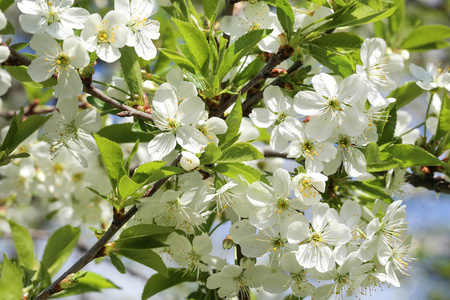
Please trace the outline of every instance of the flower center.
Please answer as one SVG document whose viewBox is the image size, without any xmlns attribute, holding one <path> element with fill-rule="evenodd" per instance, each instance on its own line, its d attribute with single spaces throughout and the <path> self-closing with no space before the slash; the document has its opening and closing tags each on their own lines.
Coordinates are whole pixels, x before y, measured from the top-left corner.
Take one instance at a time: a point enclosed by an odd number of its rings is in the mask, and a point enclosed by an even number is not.
<svg viewBox="0 0 450 300">
<path fill-rule="evenodd" d="M 344 149 L 348 148 L 351 144 L 351 140 L 348 136 L 344 135 L 342 135 L 339 137 L 338 144 L 339 148 L 346 148 Z"/>
<path fill-rule="evenodd" d="M 113 32 L 112 31 L 111 38 L 109 37 L 108 32 L 104 29 L 99 31 L 97 35 L 99 43 L 105 43 L 114 42 L 115 33 Z"/>
<path fill-rule="evenodd" d="M 342 111 L 341 105 L 338 99 L 334 98 L 330 98 L 332 99 L 329 99 L 327 104 L 328 108 L 334 111 Z"/>
<path fill-rule="evenodd" d="M 46 13 L 45 17 L 47 21 L 48 25 L 49 25 L 55 22 L 59 22 L 60 21 L 60 17 L 58 12 L 51 10 L 51 7 L 50 10 Z"/>
<path fill-rule="evenodd" d="M 277 210 L 281 213 L 284 211 L 286 211 L 289 207 L 290 206 L 289 201 L 287 198 L 278 198 L 276 205 Z"/>
<path fill-rule="evenodd" d="M 70 64 L 70 59 L 68 55 L 64 53 L 59 53 L 57 57 L 55 59 L 56 64 L 62 67 L 69 66 Z"/>
<path fill-rule="evenodd" d="M 314 233 L 313 233 L 311 237 L 307 240 L 307 242 L 313 244 L 313 246 L 318 246 L 316 245 L 322 244 L 323 240 L 322 236 L 318 233 L 316 232 Z"/>
<path fill-rule="evenodd" d="M 306 156 L 310 156 L 312 159 L 314 155 L 317 155 L 317 153 L 315 150 L 314 142 L 310 140 L 304 140 L 306 141 L 302 144 L 302 148 L 303 154 Z"/>
<path fill-rule="evenodd" d="M 58 163 L 57 163 L 53 165 L 53 169 L 56 174 L 61 175 L 61 174 L 64 170 L 64 168 L 62 164 Z"/>
</svg>

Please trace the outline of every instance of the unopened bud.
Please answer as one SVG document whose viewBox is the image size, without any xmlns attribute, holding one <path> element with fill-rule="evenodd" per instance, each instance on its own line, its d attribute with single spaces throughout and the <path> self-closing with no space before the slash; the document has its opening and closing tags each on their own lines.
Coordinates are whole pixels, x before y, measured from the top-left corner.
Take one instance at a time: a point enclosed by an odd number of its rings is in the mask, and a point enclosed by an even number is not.
<svg viewBox="0 0 450 300">
<path fill-rule="evenodd" d="M 286 70 L 282 68 L 274 68 L 271 72 L 271 77 L 274 78 L 279 77 L 283 77 L 287 75 L 288 74 Z"/>
<path fill-rule="evenodd" d="M 289 41 L 287 37 L 286 33 L 282 33 L 278 35 L 277 38 L 278 41 L 281 46 L 284 46 L 289 44 Z"/>
<path fill-rule="evenodd" d="M 143 83 L 143 91 L 148 94 L 153 93 L 157 90 L 158 86 L 153 81 L 149 80 L 145 80 Z"/>
<path fill-rule="evenodd" d="M 109 255 L 111 252 L 115 251 L 115 244 L 114 242 L 110 242 L 106 244 L 105 243 L 104 250 L 105 255 Z"/>
<path fill-rule="evenodd" d="M 78 275 L 77 277 L 75 273 L 74 273 L 67 275 L 66 278 L 65 278 L 61 281 L 59 285 L 62 291 L 63 290 L 70 288 L 74 286 L 78 283 Z"/>
<path fill-rule="evenodd" d="M 222 243 L 223 249 L 230 249 L 234 246 L 234 242 L 231 236 L 229 235 L 227 235 L 227 236 L 223 241 Z"/>
</svg>

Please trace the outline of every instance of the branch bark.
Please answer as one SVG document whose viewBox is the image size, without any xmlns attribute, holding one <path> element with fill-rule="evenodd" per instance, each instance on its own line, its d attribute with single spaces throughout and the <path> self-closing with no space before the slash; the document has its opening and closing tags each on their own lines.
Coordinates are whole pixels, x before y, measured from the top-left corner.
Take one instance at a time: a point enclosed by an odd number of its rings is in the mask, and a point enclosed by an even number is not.
<svg viewBox="0 0 450 300">
<path fill-rule="evenodd" d="M 135 205 L 126 212 L 121 218 L 114 218 L 108 230 L 81 258 L 49 286 L 37 296 L 34 300 L 42 300 L 47 299 L 54 294 L 57 293 L 60 282 L 70 274 L 78 272 L 94 259 L 96 256 L 116 233 L 137 213 L 138 209 L 136 205 Z M 158 181 L 145 193 L 145 197 L 150 197 L 170 178 L 167 177 Z M 173 166 L 177 165 L 181 158 L 181 154 L 170 164 Z"/>
<path fill-rule="evenodd" d="M 118 114 L 122 117 L 133 116 L 148 121 L 153 121 L 150 114 L 144 112 L 131 107 L 124 104 L 106 95 L 98 89 L 93 86 L 93 84 L 83 85 L 83 91 L 118 109 L 122 110 L 123 113 Z M 2 45 L 6 46 L 10 49 L 11 55 L 17 62 L 19 64 L 27 66 L 31 65 L 31 60 L 22 54 L 7 45 L 3 43 Z"/>
<path fill-rule="evenodd" d="M 450 182 L 446 181 L 443 177 L 424 177 L 416 174 L 408 173 L 407 173 L 405 177 L 407 183 L 411 184 L 415 187 L 423 187 L 429 190 L 434 191 L 437 193 L 441 193 L 450 194 Z"/>
<path fill-rule="evenodd" d="M 289 48 L 281 48 L 277 53 L 272 55 L 272 56 L 260 72 L 253 77 L 238 93 L 234 95 L 219 107 L 216 116 L 218 117 L 222 117 L 224 113 L 231 105 L 235 103 L 239 96 L 239 95 L 243 95 L 249 91 L 252 88 L 259 83 L 272 76 L 271 71 L 279 64 L 290 57 L 293 52 L 293 48 L 287 47 Z"/>
</svg>

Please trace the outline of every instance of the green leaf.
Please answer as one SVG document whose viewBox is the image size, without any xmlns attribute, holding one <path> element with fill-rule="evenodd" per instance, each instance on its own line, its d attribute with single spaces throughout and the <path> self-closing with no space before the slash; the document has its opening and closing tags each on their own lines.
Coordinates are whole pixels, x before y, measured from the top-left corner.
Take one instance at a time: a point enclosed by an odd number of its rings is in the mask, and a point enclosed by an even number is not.
<svg viewBox="0 0 450 300">
<path fill-rule="evenodd" d="M 6 66 L 5 68 L 11 75 L 11 76 L 25 84 L 29 86 L 34 88 L 41 89 L 45 87 L 49 87 L 53 86 L 57 84 L 57 80 L 54 78 L 50 78 L 45 81 L 38 83 L 32 80 L 27 71 L 28 67 L 24 66 Z"/>
<path fill-rule="evenodd" d="M 414 145 L 404 144 L 396 144 L 386 148 L 381 151 L 391 154 L 402 162 L 402 167 L 405 168 L 415 166 L 433 166 L 446 165 L 446 164 L 427 151 L 419 147 Z"/>
<path fill-rule="evenodd" d="M 327 48 L 333 48 L 354 49 L 359 49 L 364 41 L 361 37 L 356 34 L 348 32 L 336 32 L 338 33 L 327 34 L 315 39 L 311 41 L 311 44 Z"/>
<path fill-rule="evenodd" d="M 425 91 L 416 84 L 416 82 L 409 82 L 392 91 L 388 97 L 391 97 L 396 99 L 395 106 L 396 104 L 396 109 L 399 109 L 411 102 L 418 97 L 424 93 Z"/>
<path fill-rule="evenodd" d="M 149 249 L 120 249 L 117 253 L 130 259 L 146 266 L 153 269 L 163 276 L 167 278 L 169 277 L 168 270 L 164 262 L 160 256 L 153 251 Z"/>
<path fill-rule="evenodd" d="M 120 61 L 121 67 L 123 72 L 124 78 L 127 83 L 130 92 L 133 96 L 138 95 L 140 100 L 143 95 L 143 87 L 141 71 L 138 57 L 135 51 L 132 47 L 125 46 L 120 49 L 121 54 Z"/>
<path fill-rule="evenodd" d="M 315 29 L 315 31 L 325 31 L 330 29 L 334 29 L 339 27 L 350 26 L 355 26 L 378 21 L 388 17 L 393 14 L 396 9 L 397 5 L 393 3 L 389 2 L 383 2 L 383 10 L 378 10 L 370 6 L 364 4 L 360 3 L 352 3 L 342 8 L 338 11 L 326 17 L 333 20 L 326 23 Z"/>
<path fill-rule="evenodd" d="M 73 227 L 69 225 L 60 228 L 52 234 L 48 241 L 43 255 L 42 262 L 42 267 L 46 269 L 51 276 L 54 276 L 57 272 L 64 264 L 69 257 L 76 246 L 78 240 L 81 233 L 81 229 Z"/>
<path fill-rule="evenodd" d="M 295 20 L 294 13 L 292 9 L 291 5 L 288 0 L 277 0 L 276 3 L 276 7 L 277 17 L 282 27 L 287 34 L 288 39 L 292 36 L 294 29 L 294 24 Z"/>
<path fill-rule="evenodd" d="M 380 198 L 385 202 L 389 204 L 393 202 L 393 200 L 385 191 L 378 187 L 367 183 L 365 182 L 357 181 L 353 181 L 355 182 L 351 182 L 351 185 L 356 187 L 362 191 L 370 195 L 372 195 L 378 198 Z"/>
<path fill-rule="evenodd" d="M 397 122 L 397 112 L 395 108 L 389 111 L 389 116 L 386 123 L 384 124 L 382 134 L 379 138 L 377 142 L 378 145 L 382 145 L 386 143 L 390 142 L 393 140 Z"/>
<path fill-rule="evenodd" d="M 392 0 L 393 2 L 397 4 L 397 8 L 393 14 L 388 18 L 388 24 L 391 35 L 395 35 L 402 27 L 404 22 L 405 16 L 405 0 Z"/>
<path fill-rule="evenodd" d="M 266 30 L 253 30 L 248 32 L 236 40 L 236 42 L 232 44 L 226 49 L 223 60 L 222 60 L 219 68 L 218 75 L 217 74 L 220 83 L 225 76 L 244 56 L 249 54 L 250 50 L 251 50 L 264 38 L 269 35 L 273 31 L 265 29 Z"/>
<path fill-rule="evenodd" d="M 346 77 L 354 73 L 354 67 L 345 55 L 344 55 L 320 48 L 312 48 L 309 52 L 316 60 L 337 74 Z"/>
<path fill-rule="evenodd" d="M 191 53 L 195 55 L 194 57 L 196 64 L 203 75 L 206 76 L 208 75 L 209 65 L 209 56 L 210 58 L 208 43 L 205 36 L 203 32 L 195 26 L 191 24 L 177 19 L 173 19 L 185 41 Z"/>
<path fill-rule="evenodd" d="M 367 163 L 379 162 L 380 160 L 378 156 L 379 149 L 377 144 L 373 142 L 370 142 L 366 147 L 364 153 L 366 160 Z"/>
<path fill-rule="evenodd" d="M 226 134 L 218 135 L 220 148 L 223 149 L 231 145 L 230 143 L 239 133 L 240 126 L 242 119 L 242 110 L 241 97 L 238 98 L 233 108 L 230 113 L 227 117 L 225 121 L 228 127 Z"/>
<path fill-rule="evenodd" d="M 205 17 L 206 15 L 207 19 L 211 19 L 211 17 L 216 11 L 219 0 L 203 0 L 203 6 L 205 14 Z"/>
<path fill-rule="evenodd" d="M 192 273 L 185 273 L 183 270 L 175 268 L 168 268 L 168 278 L 163 276 L 160 274 L 155 274 L 149 278 L 144 288 L 141 299 L 145 300 L 154 295 L 164 290 L 177 285 L 183 282 L 195 282 L 197 279 L 196 274 Z"/>
<path fill-rule="evenodd" d="M 127 176 L 129 175 L 124 175 L 120 180 L 118 186 L 119 193 L 121 197 L 122 200 L 125 200 L 143 186 L 143 184 L 139 184 L 134 181 Z"/>
<path fill-rule="evenodd" d="M 215 143 L 209 143 L 205 149 L 205 151 L 200 158 L 200 161 L 202 165 L 208 165 L 213 163 L 218 160 L 221 156 L 222 155 L 222 151 L 219 148 Z"/>
<path fill-rule="evenodd" d="M 109 280 L 95 273 L 91 272 L 87 272 L 85 276 L 79 279 L 77 284 L 73 287 L 63 290 L 50 298 L 59 298 L 91 292 L 100 292 L 104 289 L 112 288 L 119 289 L 119 287 Z"/>
<path fill-rule="evenodd" d="M 4 252 L 3 256 L 2 269 L 0 280 L 0 286 L 1 296 L 3 300 L 18 300 L 22 299 L 22 290 L 23 286 L 21 273 L 15 266 L 8 258 Z"/>
<path fill-rule="evenodd" d="M 13 49 L 17 51 L 21 50 L 22 49 L 27 47 L 28 45 L 28 43 L 22 42 L 21 43 L 17 43 L 13 45 L 9 46 Z"/>
<path fill-rule="evenodd" d="M 424 25 L 419 27 L 418 27 L 411 32 L 402 42 L 400 47 L 407 50 L 423 46 L 432 43 L 438 42 L 446 39 L 450 37 L 450 27 L 442 25 Z"/>
<path fill-rule="evenodd" d="M 7 9 L 14 3 L 14 0 L 2 0 L 0 3 L 0 10 L 4 12 Z"/>
<path fill-rule="evenodd" d="M 218 164 L 214 169 L 215 171 L 233 179 L 239 174 L 244 176 L 244 177 L 250 184 L 257 181 L 262 181 L 268 184 L 269 183 L 263 174 L 258 170 L 242 163 L 226 163 L 222 164 Z"/>
<path fill-rule="evenodd" d="M 88 96 L 87 99 L 88 103 L 92 105 L 96 108 L 101 111 L 101 114 L 102 116 L 106 114 L 115 114 L 119 112 L 121 112 L 121 110 L 117 109 L 106 103 L 97 98 L 92 96 Z"/>
<path fill-rule="evenodd" d="M 449 132 L 450 132 L 450 98 L 446 90 L 444 90 L 444 94 L 443 96 L 441 110 L 439 116 L 439 120 L 438 127 L 436 135 L 436 139 L 439 139 L 444 136 Z"/>
<path fill-rule="evenodd" d="M 113 190 L 115 190 L 118 185 L 119 181 L 124 175 L 128 174 L 125 170 L 123 166 L 123 153 L 121 147 L 116 143 L 100 136 L 97 134 L 93 134 L 96 141 L 102 157 L 103 162 L 106 168 Z"/>
<path fill-rule="evenodd" d="M 25 268 L 29 269 L 33 269 L 35 260 L 34 253 L 34 244 L 32 239 L 26 228 L 18 224 L 13 221 L 8 219 L 9 224 L 11 228 L 11 233 L 13 238 L 16 251 L 18 255 L 19 261 Z"/>
<path fill-rule="evenodd" d="M 369 172 L 380 172 L 389 170 L 394 169 L 401 166 L 403 162 L 395 158 L 391 157 L 391 158 L 380 162 L 370 163 L 367 164 L 367 168 L 366 171 Z"/>
<path fill-rule="evenodd" d="M 167 237 L 170 233 L 174 232 L 174 229 L 170 227 L 154 225 L 155 224 L 141 224 L 139 225 L 133 226 L 126 229 L 121 233 L 120 238 L 115 241 L 115 244 L 118 249 L 144 249 L 157 248 L 166 246 L 164 243 Z"/>
<path fill-rule="evenodd" d="M 381 20 L 380 21 L 374 22 L 373 25 L 374 36 L 377 37 L 381 38 L 385 40 L 387 39 L 386 36 L 387 36 L 386 27 L 385 23 Z"/>
<path fill-rule="evenodd" d="M 11 155 L 8 156 L 9 159 L 24 158 L 26 158 L 32 156 L 28 153 L 24 152 L 20 153 Z"/>
<path fill-rule="evenodd" d="M 111 262 L 115 268 L 120 272 L 118 273 L 124 274 L 126 273 L 126 269 L 123 263 L 118 256 L 113 253 L 110 253 L 109 256 L 111 260 Z"/>
<path fill-rule="evenodd" d="M 153 182 L 160 180 L 164 178 L 179 174 L 181 174 L 187 172 L 183 169 L 173 166 L 166 166 L 168 167 L 163 167 L 158 170 L 149 177 L 146 182 L 147 184 Z"/>
<path fill-rule="evenodd" d="M 166 163 L 167 162 L 159 161 L 153 161 L 155 162 L 151 162 L 140 165 L 135 171 L 131 179 L 137 183 L 145 183 L 149 177 L 153 175 L 156 171 L 160 170 Z"/>
<path fill-rule="evenodd" d="M 188 59 L 184 56 L 173 50 L 167 49 L 159 49 L 160 52 L 166 56 L 169 60 L 173 62 L 182 69 L 185 69 L 193 73 L 195 73 L 195 67 L 189 59 Z"/>
<path fill-rule="evenodd" d="M 233 81 L 233 82 L 236 86 L 240 86 L 244 84 L 248 81 L 248 78 L 252 78 L 253 77 L 263 68 L 266 63 L 263 59 L 256 58 L 248 64 L 244 69 L 243 71 L 238 73 L 235 77 Z"/>
<path fill-rule="evenodd" d="M 138 138 L 134 146 L 126 160 L 125 159 L 124 165 L 124 169 L 128 171 L 130 169 L 130 165 L 132 160 L 136 154 L 137 153 L 140 142 L 140 141 Z"/>
<path fill-rule="evenodd" d="M 20 124 L 16 133 L 13 137 L 8 147 L 9 151 L 11 152 L 30 136 L 37 130 L 43 126 L 51 117 L 51 115 L 44 116 L 36 115 L 27 118 L 24 122 L 20 123 Z"/>
<path fill-rule="evenodd" d="M 222 152 L 222 156 L 217 160 L 217 163 L 235 163 L 255 160 L 258 159 L 263 159 L 264 155 L 260 152 L 253 146 L 248 143 L 236 143 L 231 146 L 227 148 Z"/>
<path fill-rule="evenodd" d="M 4 152 L 3 156 L 7 156 L 13 150 L 9 151 L 9 148 L 12 143 L 12 141 L 18 130 L 21 122 L 21 119 L 24 113 L 24 109 L 21 106 L 19 114 L 14 113 L 10 126 L 2 143 L 0 147 L 0 151 L 4 151 Z"/>
</svg>

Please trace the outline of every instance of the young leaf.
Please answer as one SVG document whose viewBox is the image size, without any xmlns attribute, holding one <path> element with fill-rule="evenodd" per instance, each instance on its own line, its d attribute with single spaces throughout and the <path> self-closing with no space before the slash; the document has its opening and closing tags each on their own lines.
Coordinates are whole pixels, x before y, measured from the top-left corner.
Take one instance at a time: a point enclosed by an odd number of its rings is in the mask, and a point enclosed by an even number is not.
<svg viewBox="0 0 450 300">
<path fill-rule="evenodd" d="M 150 162 L 139 166 L 135 171 L 131 179 L 137 183 L 143 183 L 147 181 L 147 179 L 166 164 L 166 162 L 158 161 L 153 161 L 155 162 Z"/>
<path fill-rule="evenodd" d="M 397 4 L 397 8 L 393 14 L 388 18 L 388 24 L 391 35 L 395 35 L 402 27 L 404 22 L 405 16 L 405 0 L 393 0 L 393 2 Z"/>
<path fill-rule="evenodd" d="M 175 232 L 173 228 L 151 224 L 142 224 L 140 225 L 133 226 L 124 230 L 120 236 L 120 238 L 115 241 L 115 244 L 118 249 L 144 249 L 157 248 L 166 246 L 164 243 L 167 237 L 170 233 Z"/>
<path fill-rule="evenodd" d="M 21 273 L 15 266 L 8 258 L 4 252 L 3 257 L 2 270 L 0 280 L 0 286 L 1 296 L 3 300 L 17 300 L 22 299 L 22 290 L 23 286 Z"/>
<path fill-rule="evenodd" d="M 227 117 L 225 121 L 228 127 L 226 134 L 218 135 L 219 141 L 219 145 L 222 150 L 226 147 L 224 146 L 229 146 L 229 142 L 233 140 L 239 133 L 240 126 L 242 119 L 242 110 L 241 97 L 238 97 L 238 98 L 233 108 L 230 113 Z"/>
<path fill-rule="evenodd" d="M 60 228 L 52 234 L 48 241 L 43 255 L 42 262 L 42 267 L 47 270 L 50 275 L 54 276 L 58 270 L 62 267 L 71 254 L 75 247 L 78 241 L 81 231 L 79 228 L 76 228 L 69 225 Z"/>
<path fill-rule="evenodd" d="M 367 163 L 367 167 L 366 171 L 369 172 L 380 172 L 389 170 L 402 166 L 402 161 L 399 160 L 391 156 L 390 158 L 383 161 L 371 163 Z"/>
<path fill-rule="evenodd" d="M 364 41 L 361 37 L 356 34 L 348 32 L 338 32 L 336 33 L 328 34 L 322 35 L 322 36 L 311 41 L 311 44 L 316 45 L 327 48 L 332 48 L 355 49 L 359 49 Z"/>
<path fill-rule="evenodd" d="M 39 83 L 32 80 L 27 71 L 28 67 L 24 66 L 5 66 L 6 70 L 16 79 L 25 84 L 28 86 L 38 89 L 42 89 L 45 87 L 49 87 L 53 86 L 57 84 L 57 80 L 53 77 L 48 79 L 45 81 Z"/>
<path fill-rule="evenodd" d="M 102 157 L 103 162 L 106 168 L 113 190 L 115 190 L 120 180 L 124 175 L 128 174 L 125 170 L 123 166 L 123 153 L 121 147 L 117 144 L 96 134 L 95 133 L 94 137 L 96 141 Z"/>
<path fill-rule="evenodd" d="M 381 151 L 388 153 L 392 155 L 396 158 L 402 161 L 402 167 L 405 168 L 415 166 L 437 166 L 441 165 L 445 166 L 446 164 L 434 156 L 434 155 L 419 147 L 414 145 L 404 144 L 397 144 L 386 148 Z"/>
<path fill-rule="evenodd" d="M 119 193 L 121 197 L 121 199 L 125 201 L 125 200 L 143 186 L 143 184 L 139 184 L 135 182 L 126 175 L 124 175 L 120 180 L 118 186 Z"/>
<path fill-rule="evenodd" d="M 206 15 L 207 19 L 211 19 L 211 17 L 216 11 L 219 0 L 203 0 L 203 6 L 205 14 L 205 17 Z"/>
<path fill-rule="evenodd" d="M 294 29 L 294 24 L 295 20 L 294 13 L 292 9 L 291 5 L 288 0 L 277 0 L 276 3 L 276 7 L 277 17 L 282 27 L 287 34 L 288 39 L 292 36 Z"/>
<path fill-rule="evenodd" d="M 444 91 L 444 95 L 442 101 L 442 105 L 439 117 L 438 130 L 437 128 L 436 138 L 439 139 L 444 136 L 449 132 L 450 132 L 450 98 L 447 92 L 448 91 Z"/>
<path fill-rule="evenodd" d="M 95 273 L 91 272 L 87 272 L 85 276 L 78 279 L 78 283 L 73 287 L 64 290 L 52 296 L 52 298 L 60 298 L 91 292 L 100 292 L 104 289 L 114 288 L 116 289 L 120 289 L 119 287 L 109 280 Z"/>
<path fill-rule="evenodd" d="M 389 116 L 386 123 L 384 125 L 382 133 L 377 142 L 378 145 L 382 145 L 389 142 L 393 140 L 397 122 L 397 110 L 394 108 L 389 111 Z"/>
<path fill-rule="evenodd" d="M 346 77 L 354 73 L 354 67 L 347 57 L 341 54 L 336 53 L 325 49 L 319 48 L 314 48 L 309 51 L 312 56 L 319 62 L 333 71 L 337 74 Z"/>
<path fill-rule="evenodd" d="M 165 277 L 158 273 L 151 276 L 148 280 L 144 288 L 141 299 L 145 300 L 154 295 L 164 290 L 179 284 L 183 282 L 193 282 L 197 281 L 196 273 L 186 273 L 182 270 L 174 268 L 168 268 L 168 277 Z"/>
<path fill-rule="evenodd" d="M 191 72 L 195 73 L 195 67 L 189 59 L 188 59 L 184 56 L 173 50 L 167 49 L 159 49 L 160 52 L 165 55 L 168 59 L 174 63 L 182 69 L 185 69 Z"/>
<path fill-rule="evenodd" d="M 215 171 L 233 179 L 239 174 L 244 176 L 244 177 L 250 184 L 257 181 L 262 181 L 268 184 L 269 183 L 262 173 L 258 170 L 242 163 L 226 163 L 222 164 L 218 164 L 214 169 Z"/>
<path fill-rule="evenodd" d="M 18 224 L 13 221 L 8 219 L 9 224 L 11 228 L 11 232 L 16 250 L 20 262 L 25 268 L 29 269 L 33 269 L 35 260 L 34 253 L 34 244 L 32 239 L 26 228 Z"/>
<path fill-rule="evenodd" d="M 411 102 L 418 97 L 424 93 L 425 91 L 416 84 L 416 82 L 409 82 L 399 87 L 392 91 L 388 97 L 391 97 L 396 99 L 395 105 L 397 110 L 398 109 L 399 109 Z"/>
<path fill-rule="evenodd" d="M 213 163 L 221 157 L 222 153 L 222 152 L 215 143 L 209 143 L 205 149 L 205 151 L 200 158 L 200 161 L 202 165 L 208 165 Z"/>
<path fill-rule="evenodd" d="M 356 187 L 362 191 L 370 195 L 372 195 L 378 198 L 380 198 L 385 202 L 389 204 L 393 202 L 393 200 L 385 191 L 378 187 L 367 183 L 359 181 L 354 181 L 356 182 L 351 182 L 351 185 Z"/>
<path fill-rule="evenodd" d="M 148 132 L 137 132 L 132 130 L 133 124 L 131 123 L 123 123 L 119 124 L 115 124 L 107 126 L 98 131 L 97 134 L 110 140 L 117 143 L 135 143 L 137 139 L 144 143 L 148 142 L 153 139 L 156 134 Z"/>
<path fill-rule="evenodd" d="M 204 76 L 208 76 L 209 64 L 209 50 L 208 43 L 204 34 L 204 33 L 195 26 L 191 24 L 177 19 L 173 19 L 185 41 L 191 53 L 194 54 L 195 61 L 201 72 Z"/>
<path fill-rule="evenodd" d="M 217 163 L 235 163 L 255 160 L 258 159 L 263 159 L 264 155 L 259 152 L 256 148 L 248 143 L 236 143 L 231 146 L 227 148 L 222 152 L 222 156 L 217 160 Z"/>
<path fill-rule="evenodd" d="M 450 37 L 450 27 L 443 25 L 425 25 L 418 27 L 411 32 L 402 42 L 400 47 L 403 49 L 412 50 L 419 47 L 429 44 L 437 42 L 442 41 Z"/>
<path fill-rule="evenodd" d="M 118 256 L 113 253 L 110 253 L 109 256 L 111 260 L 111 262 L 115 268 L 120 272 L 118 273 L 124 274 L 126 273 L 126 269 L 123 263 Z"/>
<path fill-rule="evenodd" d="M 140 141 L 138 138 L 134 146 L 126 160 L 125 160 L 124 164 L 124 168 L 127 172 L 130 168 L 130 165 L 133 158 L 136 154 L 137 153 L 140 142 Z"/>
<path fill-rule="evenodd" d="M 160 256 L 153 251 L 148 249 L 120 249 L 117 253 L 128 258 L 146 266 L 153 269 L 163 276 L 167 278 L 169 277 L 168 270 L 164 262 Z"/>
<path fill-rule="evenodd" d="M 120 61 L 121 67 L 123 72 L 124 78 L 132 95 L 138 95 L 139 99 L 143 94 L 143 85 L 141 71 L 138 57 L 133 47 L 126 46 L 120 49 L 121 54 Z"/>
<path fill-rule="evenodd" d="M 4 12 L 7 9 L 14 3 L 14 0 L 2 0 L 0 3 L 0 10 Z"/>
</svg>

